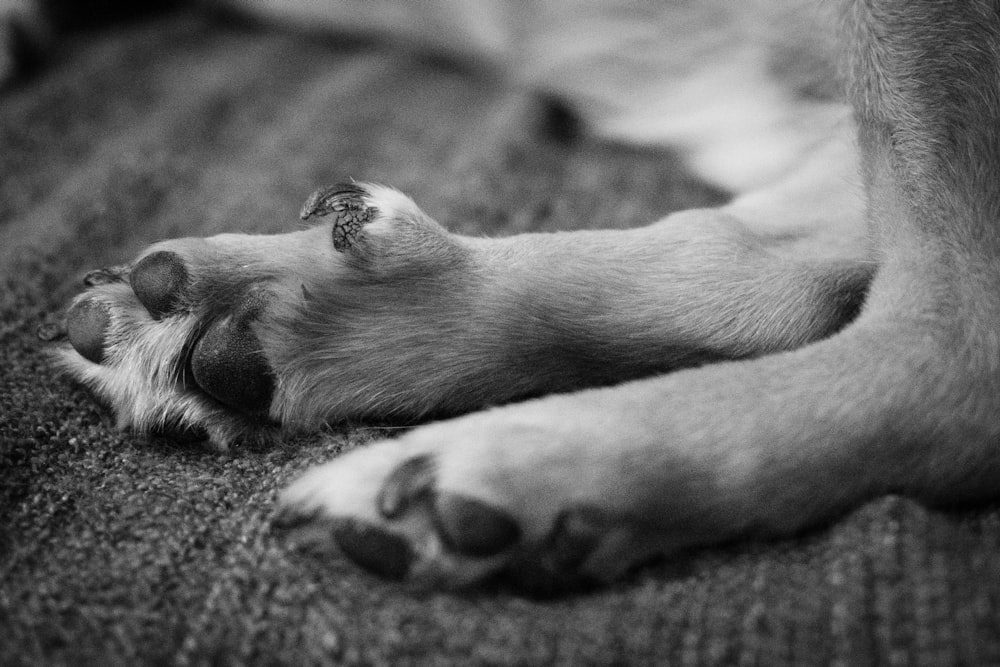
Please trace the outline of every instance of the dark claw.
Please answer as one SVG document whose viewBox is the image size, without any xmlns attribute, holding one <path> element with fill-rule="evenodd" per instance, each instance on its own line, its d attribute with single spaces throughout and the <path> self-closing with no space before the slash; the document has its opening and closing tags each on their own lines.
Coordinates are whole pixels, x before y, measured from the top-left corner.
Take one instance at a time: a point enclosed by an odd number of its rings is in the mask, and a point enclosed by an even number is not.
<svg viewBox="0 0 1000 667">
<path fill-rule="evenodd" d="M 266 414 L 270 406 L 275 384 L 274 375 L 263 353 L 258 339 L 251 329 L 251 325 L 264 306 L 267 297 L 258 289 L 245 296 L 243 302 L 232 315 L 215 321 L 207 329 L 194 346 L 191 357 L 191 368 L 195 381 L 201 389 L 226 405 L 254 415 Z"/>
<path fill-rule="evenodd" d="M 87 299 L 76 303 L 67 314 L 67 332 L 69 340 L 74 349 L 82 356 L 92 362 L 99 363 L 103 362 L 106 333 L 110 323 L 109 311 L 105 305 L 93 299 Z"/>
<path fill-rule="evenodd" d="M 408 574 L 414 558 L 413 550 L 405 539 L 377 527 L 357 522 L 340 524 L 333 532 L 334 539 L 340 549 L 355 563 L 378 576 L 397 581 L 403 580 Z"/>
<path fill-rule="evenodd" d="M 154 319 L 159 320 L 175 311 L 185 295 L 190 281 L 187 269 L 182 259 L 175 253 L 168 251 L 158 251 L 145 256 L 133 267 L 130 278 L 131 287 L 139 300 Z"/>
<path fill-rule="evenodd" d="M 38 339 L 47 342 L 52 342 L 64 338 L 67 334 L 66 328 L 65 324 L 50 322 L 46 322 L 38 326 L 36 330 L 36 335 Z"/>
<path fill-rule="evenodd" d="M 402 515 L 416 500 L 426 498 L 434 480 L 434 467 L 430 456 L 418 456 L 408 460 L 394 470 L 386 480 L 381 489 L 377 499 L 378 508 L 384 517 L 391 519 Z"/>
<path fill-rule="evenodd" d="M 449 548 L 461 554 L 476 557 L 486 557 L 495 555 L 514 545 L 520 539 L 521 531 L 517 521 L 504 511 L 477 500 L 455 494 L 439 493 L 434 500 L 433 520 L 438 531 Z"/>
<path fill-rule="evenodd" d="M 300 213 L 301 218 L 305 220 L 313 216 L 334 215 L 334 224 L 332 234 L 335 249 L 342 252 L 354 245 L 358 238 L 364 225 L 377 215 L 378 209 L 366 204 L 363 198 L 368 192 L 357 185 L 341 183 L 317 190 L 307 199 Z"/>
<path fill-rule="evenodd" d="M 364 206 L 362 198 L 367 194 L 366 190 L 354 184 L 344 183 L 340 183 L 318 189 L 310 195 L 304 204 L 300 212 L 300 217 L 304 220 L 317 215 L 322 216 L 342 210 L 337 206 L 352 205 L 356 207 Z"/>
<path fill-rule="evenodd" d="M 91 271 L 86 274 L 83 279 L 83 284 L 87 287 L 91 287 L 120 282 L 124 282 L 128 270 L 123 267 L 107 267 Z"/>
<path fill-rule="evenodd" d="M 278 510 L 273 517 L 270 524 L 273 532 L 280 533 L 287 533 L 312 523 L 316 520 L 319 515 L 319 511 L 302 512 L 285 507 Z"/>
</svg>

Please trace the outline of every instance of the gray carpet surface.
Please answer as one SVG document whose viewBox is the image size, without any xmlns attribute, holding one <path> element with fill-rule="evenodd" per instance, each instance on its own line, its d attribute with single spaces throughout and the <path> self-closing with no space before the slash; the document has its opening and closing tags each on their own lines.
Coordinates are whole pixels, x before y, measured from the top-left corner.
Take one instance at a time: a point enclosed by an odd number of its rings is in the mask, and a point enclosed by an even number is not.
<svg viewBox="0 0 1000 667">
<path fill-rule="evenodd" d="M 645 569 L 610 589 L 553 600 L 528 599 L 502 589 L 459 595 L 419 592 L 378 581 L 338 557 L 319 562 L 288 553 L 267 531 L 276 492 L 300 471 L 386 433 L 375 425 L 335 426 L 323 437 L 300 438 L 261 452 L 211 453 L 190 445 L 118 432 L 87 392 L 56 374 L 34 330 L 64 308 L 88 269 L 121 262 L 158 238 L 232 231 L 278 231 L 295 228 L 300 204 L 315 187 L 351 177 L 401 187 L 450 230 L 477 234 L 641 225 L 671 210 L 718 202 L 719 195 L 688 177 L 668 153 L 583 140 L 554 140 L 544 132 L 548 114 L 535 100 L 446 65 L 351 40 L 308 38 L 181 13 L 78 36 L 64 43 L 48 68 L 0 96 L 0 626 L 0 665 L 55 664 L 630 664 L 731 665 L 1000 664 L 1000 514 L 995 507 L 934 511 L 897 497 L 878 499 L 837 522 L 793 540 L 704 550 Z"/>
</svg>

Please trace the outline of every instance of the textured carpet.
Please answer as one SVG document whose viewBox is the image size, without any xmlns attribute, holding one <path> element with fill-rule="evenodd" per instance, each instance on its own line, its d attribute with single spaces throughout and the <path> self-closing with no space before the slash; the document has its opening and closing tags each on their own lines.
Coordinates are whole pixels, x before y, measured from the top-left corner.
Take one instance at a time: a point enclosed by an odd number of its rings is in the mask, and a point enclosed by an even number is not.
<svg viewBox="0 0 1000 667">
<path fill-rule="evenodd" d="M 690 180 L 664 152 L 549 137 L 550 115 L 531 99 L 438 63 L 356 42 L 294 37 L 185 13 L 69 39 L 48 68 L 0 97 L 0 661 L 5 666 L 48 664 L 424 664 L 1000 664 L 1000 513 L 994 507 L 936 512 L 899 498 L 882 499 L 798 540 L 715 549 L 649 568 L 610 590 L 542 602 L 499 591 L 458 596 L 412 592 L 369 577 L 339 558 L 320 564 L 287 553 L 266 532 L 275 492 L 299 471 L 380 434 L 374 427 L 334 428 L 326 439 L 308 437 L 262 452 L 222 456 L 172 442 L 117 432 L 86 392 L 54 373 L 34 330 L 67 303 L 87 269 L 122 261 L 155 239 L 230 230 L 276 231 L 296 226 L 298 206 L 314 187 L 351 177 L 388 183 L 407 191 L 432 215 L 453 230 L 476 234 L 643 224 L 672 209 L 714 202 L 718 195 Z"/>
</svg>

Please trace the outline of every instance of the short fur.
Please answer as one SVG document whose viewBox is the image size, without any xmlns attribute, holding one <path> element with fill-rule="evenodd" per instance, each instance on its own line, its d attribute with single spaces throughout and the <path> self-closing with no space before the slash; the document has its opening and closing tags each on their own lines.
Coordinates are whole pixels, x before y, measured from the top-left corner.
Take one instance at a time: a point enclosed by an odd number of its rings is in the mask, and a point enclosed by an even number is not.
<svg viewBox="0 0 1000 667">
<path fill-rule="evenodd" d="M 841 14 L 858 151 L 848 139 L 847 115 L 814 80 L 768 56 L 808 47 L 762 29 L 776 13 L 800 22 L 805 14 L 765 3 L 678 4 L 678 27 L 719 9 L 708 35 L 738 33 L 745 41 L 713 43 L 692 69 L 681 69 L 676 51 L 655 52 L 637 33 L 638 103 L 593 59 L 539 58 L 539 76 L 517 58 L 501 67 L 529 83 L 560 82 L 557 92 L 577 101 L 596 132 L 643 141 L 680 141 L 698 172 L 738 193 L 724 208 L 678 213 L 644 229 L 476 239 L 450 235 L 395 189 L 356 183 L 334 195 L 325 221 L 307 230 L 268 238 L 233 235 L 161 242 L 139 256 L 170 252 L 192 277 L 175 310 L 157 319 L 143 305 L 151 296 L 129 285 L 128 269 L 109 272 L 77 300 L 108 312 L 100 364 L 64 349 L 61 363 L 115 408 L 125 428 L 203 428 L 218 447 L 351 418 L 423 418 L 465 412 L 542 394 L 556 394 L 419 427 L 397 439 L 356 450 L 310 472 L 284 492 L 277 524 L 336 544 L 361 565 L 390 577 L 441 585 L 464 585 L 503 572 L 531 581 L 609 580 L 652 555 L 743 536 L 781 536 L 809 527 L 880 493 L 904 493 L 932 503 L 995 498 L 1000 474 L 1000 128 L 1000 4 L 994 0 L 852 0 Z M 224 388 L 199 387 L 199 364 L 218 364 L 192 354 L 207 327 L 233 320 L 249 294 L 266 296 L 247 334 L 233 325 L 233 343 L 257 345 L 273 376 L 274 394 L 264 415 L 242 408 Z M 747 113 L 741 135 L 709 133 L 671 98 L 708 101 L 713 87 L 748 104 L 719 115 Z M 359 235 L 341 249 L 334 248 L 343 203 L 370 216 Z M 70 336 L 81 349 L 95 339 L 70 312 Z M 763 104 L 731 82 L 767 79 Z M 830 73 L 828 41 L 817 39 L 817 63 Z M 696 38 L 686 34 L 681 56 L 701 55 Z M 720 67 L 719 54 L 740 56 L 732 71 Z M 751 169 L 754 146 L 766 153 L 762 169 Z M 566 72 L 588 72 L 590 89 Z M 842 242 L 826 243 L 821 224 Z M 508 53 L 492 39 L 489 53 Z M 737 160 L 721 159 L 728 144 Z"/>
</svg>

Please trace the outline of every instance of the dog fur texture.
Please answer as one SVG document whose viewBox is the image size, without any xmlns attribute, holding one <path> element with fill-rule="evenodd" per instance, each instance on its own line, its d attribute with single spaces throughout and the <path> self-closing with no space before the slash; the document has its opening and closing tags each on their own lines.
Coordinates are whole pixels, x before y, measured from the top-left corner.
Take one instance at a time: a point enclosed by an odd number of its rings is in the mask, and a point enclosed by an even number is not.
<svg viewBox="0 0 1000 667">
<path fill-rule="evenodd" d="M 297 540 L 333 541 L 348 557 L 382 576 L 438 586 L 461 586 L 502 574 L 527 582 L 609 581 L 650 557 L 745 536 L 780 537 L 817 524 L 879 494 L 901 493 L 935 504 L 995 498 L 1000 474 L 1000 228 L 1000 4 L 992 0 L 852 0 L 837 6 L 788 3 L 668 3 L 656 13 L 608 11 L 588 2 L 541 4 L 467 17 L 447 3 L 435 3 L 433 16 L 468 27 L 456 40 L 443 41 L 440 21 L 414 22 L 391 14 L 357 21 L 422 45 L 475 54 L 506 78 L 569 101 L 594 132 L 621 140 L 675 144 L 699 175 L 735 193 L 729 205 L 677 213 L 642 229 L 470 238 L 448 233 L 402 193 L 380 184 L 350 183 L 318 190 L 301 211 L 314 225 L 278 236 L 225 235 L 158 242 L 127 265 L 94 271 L 68 313 L 68 337 L 58 362 L 114 409 L 125 429 L 201 432 L 220 449 L 351 419 L 412 421 L 451 416 L 342 456 L 298 479 L 282 496 L 275 524 Z M 302 17 L 340 25 L 341 16 L 302 2 Z M 832 34 L 841 34 L 845 55 L 837 57 Z M 832 98 L 843 81 L 847 101 Z"/>
</svg>

